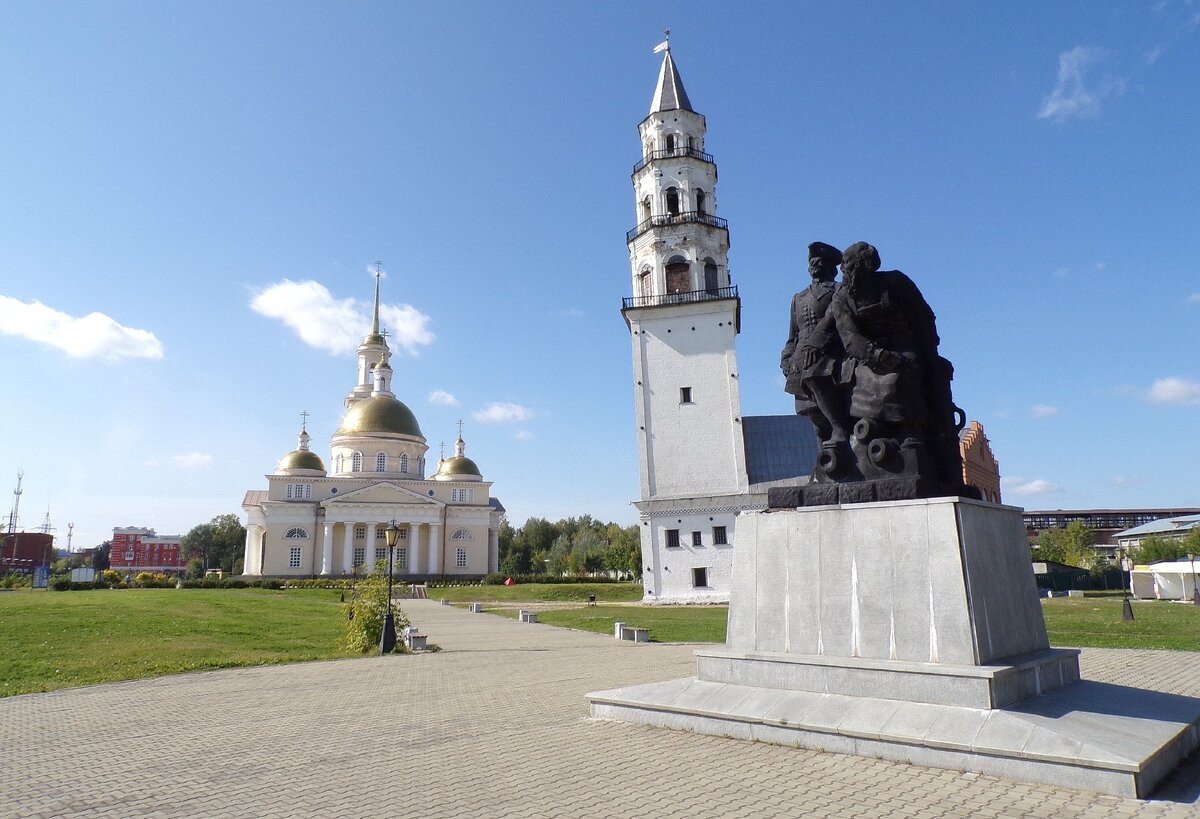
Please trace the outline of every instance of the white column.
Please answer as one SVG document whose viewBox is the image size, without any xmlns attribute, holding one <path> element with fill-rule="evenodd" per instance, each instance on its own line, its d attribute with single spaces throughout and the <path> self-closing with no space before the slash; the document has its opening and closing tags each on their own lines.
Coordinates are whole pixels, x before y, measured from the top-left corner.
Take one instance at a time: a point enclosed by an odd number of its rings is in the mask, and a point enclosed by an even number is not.
<svg viewBox="0 0 1200 819">
<path fill-rule="evenodd" d="M 243 563 L 243 572 L 247 575 L 254 575 L 261 574 L 261 569 L 258 565 L 260 553 L 261 535 L 260 527 L 256 525 L 247 526 Z"/>
<path fill-rule="evenodd" d="M 327 521 L 324 525 L 323 530 L 321 575 L 330 575 L 333 571 L 333 532 L 334 524 Z"/>
<path fill-rule="evenodd" d="M 376 531 L 377 523 L 370 521 L 367 525 L 367 539 L 365 557 L 365 566 L 367 572 L 373 571 L 378 558 L 376 548 Z"/>
<path fill-rule="evenodd" d="M 422 558 L 422 551 L 425 547 L 425 542 L 429 528 L 423 524 L 410 526 L 409 551 L 409 562 L 408 573 L 412 575 L 418 575 L 422 573 L 423 562 Z"/>
<path fill-rule="evenodd" d="M 350 522 L 343 523 L 344 528 L 343 547 L 343 574 L 349 574 L 354 570 L 353 561 L 353 536 L 354 524 Z"/>
<path fill-rule="evenodd" d="M 488 533 L 488 553 L 487 572 L 499 571 L 499 556 L 498 558 L 499 545 L 498 541 L 499 529 L 489 528 Z"/>
<path fill-rule="evenodd" d="M 441 547 L 441 526 L 438 524 L 430 524 L 430 535 L 428 547 L 428 574 L 437 574 L 441 572 L 442 568 L 442 564 L 439 558 Z"/>
</svg>

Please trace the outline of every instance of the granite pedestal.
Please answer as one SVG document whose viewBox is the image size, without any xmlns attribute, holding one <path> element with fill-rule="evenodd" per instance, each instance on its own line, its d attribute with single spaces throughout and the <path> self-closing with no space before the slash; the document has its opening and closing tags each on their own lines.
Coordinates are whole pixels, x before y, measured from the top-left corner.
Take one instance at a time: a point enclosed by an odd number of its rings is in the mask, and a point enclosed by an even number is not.
<svg viewBox="0 0 1200 819">
<path fill-rule="evenodd" d="M 1049 648 L 1019 509 L 955 497 L 751 513 L 739 515 L 726 647 L 698 651 L 697 677 L 589 694 L 592 716 L 985 773 L 1129 796 L 1143 796 L 1200 742 L 1200 700 L 1079 681 L 1077 650 Z"/>
</svg>

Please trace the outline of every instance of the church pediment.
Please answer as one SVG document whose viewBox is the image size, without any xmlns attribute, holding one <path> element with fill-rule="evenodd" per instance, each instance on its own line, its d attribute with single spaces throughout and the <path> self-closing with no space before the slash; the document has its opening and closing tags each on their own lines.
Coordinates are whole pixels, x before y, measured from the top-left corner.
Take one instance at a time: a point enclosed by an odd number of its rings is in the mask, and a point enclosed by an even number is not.
<svg viewBox="0 0 1200 819">
<path fill-rule="evenodd" d="M 358 489 L 323 501 L 321 505 L 327 509 L 345 506 L 358 505 L 401 504 L 427 506 L 440 506 L 445 504 L 428 496 L 391 482 L 383 482 Z"/>
</svg>

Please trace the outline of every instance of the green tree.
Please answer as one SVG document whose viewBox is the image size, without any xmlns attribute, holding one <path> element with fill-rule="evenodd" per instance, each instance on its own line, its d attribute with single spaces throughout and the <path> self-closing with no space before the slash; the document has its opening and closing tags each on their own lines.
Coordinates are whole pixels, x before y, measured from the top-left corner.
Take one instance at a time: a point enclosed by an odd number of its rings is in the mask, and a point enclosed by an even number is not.
<svg viewBox="0 0 1200 819">
<path fill-rule="evenodd" d="M 1091 569 L 1096 563 L 1096 554 L 1092 546 L 1094 538 L 1092 530 L 1080 521 L 1072 521 L 1064 528 L 1044 530 L 1038 535 L 1033 553 L 1035 559 L 1041 561 L 1050 561 L 1078 567 Z"/>
<path fill-rule="evenodd" d="M 219 568 L 232 575 L 244 551 L 246 532 L 238 517 L 232 514 L 215 516 L 210 522 L 193 527 L 182 539 L 182 548 L 189 559 L 196 558 L 200 559 L 203 570 Z"/>
<path fill-rule="evenodd" d="M 1145 538 L 1139 545 L 1129 548 L 1129 558 L 1136 564 L 1148 564 L 1185 558 L 1189 551 L 1189 547 L 1186 539 L 1175 538 L 1157 535 Z M 1189 537 L 1197 531 L 1189 532 Z"/>
<path fill-rule="evenodd" d="M 110 567 L 111 541 L 107 540 L 92 550 L 92 566 L 98 573 Z"/>
</svg>

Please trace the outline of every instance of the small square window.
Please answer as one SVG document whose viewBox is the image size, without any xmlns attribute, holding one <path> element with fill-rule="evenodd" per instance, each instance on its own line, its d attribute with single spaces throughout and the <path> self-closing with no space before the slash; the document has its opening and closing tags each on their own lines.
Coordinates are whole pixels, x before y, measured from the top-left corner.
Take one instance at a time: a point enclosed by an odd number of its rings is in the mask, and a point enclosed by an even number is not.
<svg viewBox="0 0 1200 819">
<path fill-rule="evenodd" d="M 725 545 L 728 543 L 727 538 L 727 531 L 725 526 L 715 526 L 712 531 L 713 533 L 713 541 L 714 545 Z"/>
<path fill-rule="evenodd" d="M 669 529 L 665 530 L 666 542 L 666 548 L 680 548 L 679 529 Z"/>
<path fill-rule="evenodd" d="M 692 403 L 692 387 L 680 387 L 680 403 Z"/>
<path fill-rule="evenodd" d="M 708 587 L 707 574 L 707 569 L 704 567 L 697 567 L 692 569 L 693 579 L 693 586 L 697 588 Z"/>
<path fill-rule="evenodd" d="M 365 561 L 365 547 L 355 547 L 353 550 L 353 567 L 360 567 L 364 565 Z"/>
<path fill-rule="evenodd" d="M 467 568 L 467 553 L 465 549 L 459 548 L 456 551 L 456 568 Z"/>
<path fill-rule="evenodd" d="M 692 546 L 697 547 L 702 546 L 702 535 L 700 531 L 692 531 Z"/>
<path fill-rule="evenodd" d="M 289 551 L 289 568 L 301 568 L 301 547 L 291 547 Z"/>
<path fill-rule="evenodd" d="M 399 569 L 406 569 L 408 566 L 408 547 L 398 547 L 396 551 L 395 567 Z"/>
</svg>

